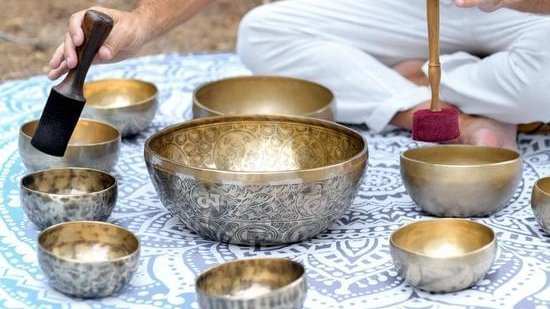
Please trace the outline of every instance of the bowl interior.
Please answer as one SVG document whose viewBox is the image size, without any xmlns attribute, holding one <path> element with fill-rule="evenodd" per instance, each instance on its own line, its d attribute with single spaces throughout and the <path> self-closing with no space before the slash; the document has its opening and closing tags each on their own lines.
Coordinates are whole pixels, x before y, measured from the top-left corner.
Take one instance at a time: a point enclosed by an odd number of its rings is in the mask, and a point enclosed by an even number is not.
<svg viewBox="0 0 550 309">
<path fill-rule="evenodd" d="M 252 259 L 248 260 L 240 260 L 223 264 L 206 271 L 198 277 L 196 287 L 203 293 L 207 295 L 213 296 L 235 298 L 252 298 L 264 295 L 289 285 L 304 276 L 304 269 L 302 265 L 293 261 L 284 259 Z"/>
<path fill-rule="evenodd" d="M 515 160 L 520 157 L 519 153 L 515 151 L 502 148 L 496 148 L 475 146 L 441 145 L 443 146 L 422 147 L 409 150 L 403 153 L 403 158 L 429 164 L 456 165 L 486 165 L 495 164 Z"/>
<path fill-rule="evenodd" d="M 157 88 L 152 84 L 144 81 L 128 79 L 115 79 L 111 80 L 103 80 L 86 83 L 84 87 L 84 95 L 86 99 L 86 103 L 87 107 L 102 109 L 109 109 L 122 108 L 145 103 L 153 99 L 157 93 Z"/>
<path fill-rule="evenodd" d="M 105 190 L 114 185 L 116 181 L 114 177 L 104 172 L 88 169 L 68 169 L 55 169 L 42 171 L 30 174 L 22 178 L 21 182 L 22 186 L 29 190 L 50 194 L 67 195 L 84 194 L 98 192 Z"/>
<path fill-rule="evenodd" d="M 546 177 L 538 180 L 537 181 L 535 184 L 536 187 L 542 192 L 549 197 L 550 197 L 550 177 Z"/>
<path fill-rule="evenodd" d="M 331 91 L 318 84 L 304 80 L 282 77 L 251 76 L 247 77 L 230 78 L 210 83 L 198 88 L 194 95 L 194 103 L 218 115 L 237 114 L 272 114 L 295 115 L 306 115 L 327 108 L 333 100 L 333 95 Z"/>
<path fill-rule="evenodd" d="M 304 122 L 285 120 L 286 118 L 275 118 L 257 119 L 250 117 L 241 119 L 237 117 L 229 119 L 221 117 L 214 120 L 205 119 L 188 122 L 168 130 L 152 138 L 149 144 L 150 149 L 159 156 L 177 164 L 200 168 L 216 169 L 217 170 L 250 172 L 300 170 L 322 167 L 339 163 L 347 160 L 361 152 L 365 148 L 365 143 L 360 135 L 346 128 L 326 122 L 316 125 L 316 121 L 301 120 Z"/>
<path fill-rule="evenodd" d="M 107 223 L 83 221 L 77 221 L 73 222 L 68 222 L 55 225 L 43 231 L 39 236 L 38 241 L 40 246 L 45 250 L 57 257 L 62 259 L 80 262 L 105 262 L 120 259 L 132 254 L 138 250 L 138 240 L 131 232 L 115 225 Z"/>
<path fill-rule="evenodd" d="M 109 125 L 96 121 L 85 119 L 80 119 L 77 124 L 69 142 L 69 146 L 86 145 L 109 142 L 118 139 L 119 133 L 117 129 Z M 23 125 L 21 128 L 22 133 L 31 139 L 38 125 L 39 120 L 34 120 Z"/>
<path fill-rule="evenodd" d="M 395 231 L 391 237 L 391 242 L 397 247 L 403 250 L 425 256 L 435 258 L 444 258 L 461 256 L 483 248 L 488 245 L 494 240 L 495 236 L 492 230 L 486 226 L 472 221 L 448 219 L 420 221 L 405 226 Z"/>
</svg>

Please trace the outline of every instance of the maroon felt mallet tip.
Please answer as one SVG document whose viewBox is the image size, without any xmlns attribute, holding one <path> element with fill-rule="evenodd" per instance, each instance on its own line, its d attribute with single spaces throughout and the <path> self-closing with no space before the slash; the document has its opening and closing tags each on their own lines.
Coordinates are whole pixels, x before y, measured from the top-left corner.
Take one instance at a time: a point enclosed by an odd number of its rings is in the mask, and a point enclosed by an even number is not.
<svg viewBox="0 0 550 309">
<path fill-rule="evenodd" d="M 432 111 L 428 109 L 423 109 L 418 111 L 413 114 L 413 123 L 412 136 L 414 140 L 429 142 L 438 142 L 449 141 L 457 138 L 460 136 L 459 123 L 459 117 L 458 110 L 451 108 L 442 108 L 441 111 Z"/>
</svg>

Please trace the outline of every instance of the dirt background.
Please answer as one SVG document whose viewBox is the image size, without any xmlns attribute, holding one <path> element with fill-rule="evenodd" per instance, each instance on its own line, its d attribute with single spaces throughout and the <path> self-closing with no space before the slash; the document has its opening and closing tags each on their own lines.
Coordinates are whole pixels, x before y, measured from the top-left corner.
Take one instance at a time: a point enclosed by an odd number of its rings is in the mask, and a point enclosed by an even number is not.
<svg viewBox="0 0 550 309">
<path fill-rule="evenodd" d="M 137 0 L 26 0 L 0 0 L 0 60 L 0 81 L 19 78 L 26 78 L 34 75 L 45 74 L 48 70 L 48 62 L 54 50 L 62 41 L 63 36 L 67 28 L 68 20 L 72 13 L 96 5 L 125 10 L 131 10 L 136 4 Z M 238 24 L 242 16 L 249 10 L 268 0 L 219 0 L 188 22 L 162 37 L 146 45 L 137 56 L 171 52 L 226 51 L 233 51 Z"/>
</svg>

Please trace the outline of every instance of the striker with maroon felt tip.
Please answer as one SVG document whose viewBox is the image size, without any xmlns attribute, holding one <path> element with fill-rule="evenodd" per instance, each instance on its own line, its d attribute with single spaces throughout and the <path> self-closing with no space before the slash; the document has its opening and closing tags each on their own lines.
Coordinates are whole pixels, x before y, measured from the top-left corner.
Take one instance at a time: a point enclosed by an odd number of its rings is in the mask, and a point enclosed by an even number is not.
<svg viewBox="0 0 550 309">
<path fill-rule="evenodd" d="M 441 75 L 441 71 L 439 59 L 439 0 L 427 0 L 427 10 L 429 45 L 429 63 L 428 76 L 432 93 L 430 109 L 423 109 L 418 111 L 413 114 L 413 122 L 412 135 L 414 140 L 430 142 L 441 142 L 455 139 L 460 136 L 459 123 L 458 119 L 459 115 L 457 110 L 453 108 L 441 108 L 439 98 L 439 90 Z"/>
</svg>

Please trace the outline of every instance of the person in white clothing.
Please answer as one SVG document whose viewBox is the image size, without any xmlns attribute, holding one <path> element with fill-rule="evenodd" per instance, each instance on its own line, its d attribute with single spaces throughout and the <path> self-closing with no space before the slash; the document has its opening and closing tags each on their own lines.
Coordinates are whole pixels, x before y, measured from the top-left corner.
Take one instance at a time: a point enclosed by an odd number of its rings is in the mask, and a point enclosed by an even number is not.
<svg viewBox="0 0 550 309">
<path fill-rule="evenodd" d="M 380 132 L 393 126 L 412 129 L 412 112 L 429 106 L 430 94 L 426 77 L 427 39 L 425 0 L 289 0 L 276 2 L 253 9 L 242 20 L 238 34 L 237 51 L 243 63 L 256 74 L 271 74 L 292 76 L 309 79 L 325 85 L 335 93 L 337 102 L 337 121 L 345 123 L 359 123 L 368 125 L 373 131 Z M 516 148 L 517 124 L 538 121 L 550 121 L 550 75 L 550 18 L 504 9 L 488 14 L 476 8 L 460 8 L 451 0 L 441 0 L 441 31 L 440 35 L 442 71 L 441 95 L 444 102 L 460 109 L 461 136 L 458 143 Z M 133 12 L 125 12 L 99 8 L 115 18 L 115 28 L 98 54 L 99 61 L 119 60 L 137 51 L 142 45 L 188 19 L 212 1 L 208 0 L 142 0 Z M 56 78 L 77 63 L 74 47 L 82 43 L 81 23 L 84 10 L 73 15 L 65 41 L 52 56 L 50 78 Z"/>
<path fill-rule="evenodd" d="M 542 14 L 550 14 L 550 0 L 455 0 L 456 4 L 461 7 L 474 7 L 476 6 L 485 11 L 490 12 L 494 11 L 501 8 L 508 8 L 525 12 L 537 13 Z"/>
</svg>

